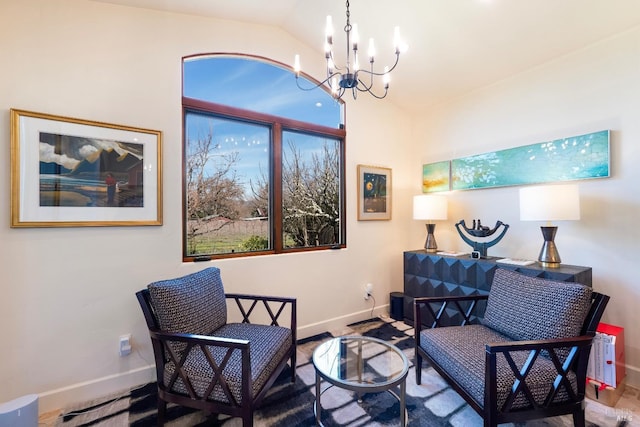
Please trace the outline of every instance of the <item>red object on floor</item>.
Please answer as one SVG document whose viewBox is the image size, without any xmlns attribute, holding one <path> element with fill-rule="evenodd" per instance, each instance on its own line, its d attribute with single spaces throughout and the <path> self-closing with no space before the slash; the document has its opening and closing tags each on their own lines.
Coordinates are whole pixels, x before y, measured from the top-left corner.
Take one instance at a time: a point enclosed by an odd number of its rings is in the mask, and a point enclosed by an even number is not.
<svg viewBox="0 0 640 427">
<path fill-rule="evenodd" d="M 596 331 L 614 337 L 614 350 L 612 356 L 614 357 L 607 357 L 605 361 L 606 365 L 605 369 L 609 367 L 614 369 L 615 384 L 608 384 L 614 387 L 621 383 L 626 374 L 624 351 L 624 328 L 617 326 L 604 323 L 599 323 Z"/>
</svg>

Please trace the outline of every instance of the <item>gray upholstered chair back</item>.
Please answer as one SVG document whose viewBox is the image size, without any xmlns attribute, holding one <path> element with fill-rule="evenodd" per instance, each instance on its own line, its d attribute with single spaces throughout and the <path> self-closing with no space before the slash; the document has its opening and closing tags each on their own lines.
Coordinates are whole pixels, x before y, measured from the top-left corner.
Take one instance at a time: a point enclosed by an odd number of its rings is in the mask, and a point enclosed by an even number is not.
<svg viewBox="0 0 640 427">
<path fill-rule="evenodd" d="M 579 335 L 591 305 L 592 289 L 579 283 L 556 281 L 528 276 L 517 272 L 499 268 L 495 273 L 490 292 L 484 317 L 483 324 L 515 340 L 536 340 L 574 337 Z"/>
<path fill-rule="evenodd" d="M 161 330 L 173 333 L 184 333 L 202 335 L 208 335 L 227 323 L 227 310 L 224 290 L 219 269 L 215 267 L 210 267 L 198 272 L 177 278 L 154 282 L 148 285 L 150 296 L 158 321 Z"/>
</svg>

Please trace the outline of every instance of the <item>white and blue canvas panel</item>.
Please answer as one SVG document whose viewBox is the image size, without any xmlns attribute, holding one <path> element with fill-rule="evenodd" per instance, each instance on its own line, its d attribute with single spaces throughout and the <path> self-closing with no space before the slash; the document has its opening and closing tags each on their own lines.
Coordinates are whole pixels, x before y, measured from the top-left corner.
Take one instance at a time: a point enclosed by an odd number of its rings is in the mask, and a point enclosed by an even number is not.
<svg viewBox="0 0 640 427">
<path fill-rule="evenodd" d="M 610 130 L 597 132 L 482 154 L 451 160 L 451 190 L 459 190 L 567 181 L 610 177 Z"/>
</svg>

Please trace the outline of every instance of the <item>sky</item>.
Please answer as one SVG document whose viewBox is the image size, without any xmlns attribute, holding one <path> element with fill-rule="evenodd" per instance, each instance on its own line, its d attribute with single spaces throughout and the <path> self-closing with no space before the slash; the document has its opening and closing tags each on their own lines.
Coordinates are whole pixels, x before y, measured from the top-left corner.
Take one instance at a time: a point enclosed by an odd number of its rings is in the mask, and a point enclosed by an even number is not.
<svg viewBox="0 0 640 427">
<path fill-rule="evenodd" d="M 184 62 L 184 96 L 275 115 L 336 128 L 341 124 L 341 104 L 333 99 L 327 92 L 320 88 L 308 91 L 299 89 L 293 71 L 251 58 L 243 58 L 224 56 L 197 57 Z M 301 86 L 311 88 L 315 84 L 299 76 Z"/>
<path fill-rule="evenodd" d="M 216 103 L 336 128 L 342 123 L 342 105 L 334 100 L 328 93 L 320 88 L 309 91 L 299 90 L 293 71 L 251 58 L 221 56 L 201 57 L 185 61 L 183 83 L 184 96 Z M 245 189 L 245 196 L 250 197 L 252 183 L 260 179 L 260 175 L 268 176 L 269 168 L 270 127 L 210 116 L 195 112 L 188 112 L 186 122 L 188 143 L 212 135 L 212 157 L 211 166 L 219 165 L 224 156 L 236 152 L 240 155 L 234 167 Z M 312 153 L 321 151 L 323 138 L 290 132 L 285 132 L 285 150 L 287 141 L 295 141 L 296 147 L 302 149 L 302 155 L 309 159 Z M 304 87 L 312 87 L 313 83 L 301 77 Z"/>
<path fill-rule="evenodd" d="M 43 162 L 59 164 L 66 168 L 71 170 L 84 159 L 94 156 L 102 150 L 114 150 L 121 155 L 127 153 L 132 154 L 139 158 L 142 158 L 142 144 L 128 144 L 116 141 L 103 139 L 93 138 L 79 137 L 68 135 L 62 135 L 40 132 L 39 155 L 39 160 Z M 55 147 L 59 144 L 58 148 Z"/>
</svg>

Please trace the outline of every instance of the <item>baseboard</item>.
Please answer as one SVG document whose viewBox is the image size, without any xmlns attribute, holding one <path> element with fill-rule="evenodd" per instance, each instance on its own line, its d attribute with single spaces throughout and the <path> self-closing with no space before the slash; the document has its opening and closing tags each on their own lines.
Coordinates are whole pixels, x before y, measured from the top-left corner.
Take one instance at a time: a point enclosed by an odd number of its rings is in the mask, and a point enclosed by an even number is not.
<svg viewBox="0 0 640 427">
<path fill-rule="evenodd" d="M 116 374 L 81 383 L 74 384 L 61 388 L 39 394 L 39 413 L 41 414 L 67 407 L 73 403 L 91 400 L 106 396 L 120 392 L 124 393 L 136 386 L 156 380 L 155 370 L 155 366 L 146 366 L 123 373 Z"/>
<path fill-rule="evenodd" d="M 389 304 L 378 306 L 376 306 L 373 310 L 369 309 L 325 320 L 315 323 L 298 327 L 297 332 L 298 339 L 302 339 L 332 330 L 341 328 L 349 324 L 379 316 L 388 316 Z"/>
<path fill-rule="evenodd" d="M 148 383 L 156 380 L 155 366 L 150 365 L 122 373 L 100 378 L 82 383 L 74 384 L 39 394 L 39 413 L 41 414 L 65 408 L 74 403 L 87 401 L 129 390 L 135 386 Z M 341 328 L 349 324 L 378 316 L 388 316 L 389 305 L 385 304 L 371 309 L 364 310 L 346 315 L 299 327 L 296 334 L 299 339 L 305 338 L 325 332 Z"/>
<path fill-rule="evenodd" d="M 627 364 L 625 367 L 626 373 L 626 382 L 627 386 L 630 386 L 636 389 L 640 389 L 640 371 L 637 367 L 631 366 Z"/>
</svg>

